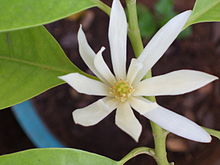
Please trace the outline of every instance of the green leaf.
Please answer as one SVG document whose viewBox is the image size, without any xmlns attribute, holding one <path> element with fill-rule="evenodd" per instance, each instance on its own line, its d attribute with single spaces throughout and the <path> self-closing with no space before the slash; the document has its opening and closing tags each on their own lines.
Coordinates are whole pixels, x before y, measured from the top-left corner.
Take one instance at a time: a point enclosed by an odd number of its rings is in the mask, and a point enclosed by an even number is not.
<svg viewBox="0 0 220 165">
<path fill-rule="evenodd" d="M 156 3 L 155 8 L 157 15 L 158 13 L 159 25 L 162 26 L 166 23 L 173 17 L 177 14 L 176 13 L 173 8 L 174 7 L 173 0 L 160 0 Z"/>
<path fill-rule="evenodd" d="M 40 25 L 49 23 L 63 18 L 69 16 L 73 14 L 97 5 L 99 3 L 98 0 L 0 0 L 0 31 L 7 31 L 25 28 L 32 27 Z"/>
<path fill-rule="evenodd" d="M 45 91 L 48 89 L 64 83 L 56 77 L 72 72 L 82 72 L 75 66 L 69 61 L 65 54 L 56 41 L 44 27 L 37 27 L 28 29 L 10 32 L 0 33 L 0 87 L 0 99 L 1 97 L 0 105 L 0 109 L 8 107 L 24 101 Z"/>
<path fill-rule="evenodd" d="M 139 22 L 139 26 L 141 34 L 142 37 L 145 38 L 149 38 L 153 36 L 157 29 L 155 20 L 153 16 L 149 10 L 148 9 L 148 8 L 143 5 L 139 4 L 137 4 L 137 13 Z"/>
<path fill-rule="evenodd" d="M 196 23 L 207 22 L 216 22 L 220 21 L 220 0 L 197 0 L 193 9 L 193 10 L 192 14 L 189 19 L 185 26 L 186 27 L 190 26 L 191 25 Z"/>
<path fill-rule="evenodd" d="M 11 154 L 0 156 L 0 164 L 3 165 L 117 165 L 117 162 L 106 157 L 99 155 L 79 150 L 74 149 L 56 148 L 58 149 L 53 148 L 49 148 L 47 149 L 33 149 L 25 151 L 23 151 Z"/>
<path fill-rule="evenodd" d="M 220 131 L 219 131 L 212 129 L 203 127 L 209 134 L 219 139 L 220 141 Z"/>
</svg>

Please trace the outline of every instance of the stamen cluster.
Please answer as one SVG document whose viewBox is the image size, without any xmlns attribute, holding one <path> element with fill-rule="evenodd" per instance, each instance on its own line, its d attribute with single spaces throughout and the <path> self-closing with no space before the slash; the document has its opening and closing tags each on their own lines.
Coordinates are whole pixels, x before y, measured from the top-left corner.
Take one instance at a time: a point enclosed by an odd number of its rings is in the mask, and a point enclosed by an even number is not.
<svg viewBox="0 0 220 165">
<path fill-rule="evenodd" d="M 134 91 L 134 88 L 127 82 L 123 80 L 120 80 L 118 81 L 112 86 L 110 90 L 110 94 L 114 96 L 118 101 L 123 102 L 127 101 L 127 100 L 131 95 Z"/>
</svg>

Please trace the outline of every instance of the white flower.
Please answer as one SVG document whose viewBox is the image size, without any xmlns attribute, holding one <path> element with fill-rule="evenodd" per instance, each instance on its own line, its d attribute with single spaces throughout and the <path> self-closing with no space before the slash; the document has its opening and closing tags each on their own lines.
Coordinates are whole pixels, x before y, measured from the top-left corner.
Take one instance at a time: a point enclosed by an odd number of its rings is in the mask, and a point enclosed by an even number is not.
<svg viewBox="0 0 220 165">
<path fill-rule="evenodd" d="M 126 54 L 127 32 L 127 25 L 126 16 L 119 0 L 114 0 L 111 11 L 109 29 L 109 38 L 114 76 L 103 59 L 102 53 L 104 49 L 103 47 L 96 55 L 88 44 L 84 33 L 81 26 L 78 33 L 79 47 L 80 55 L 87 65 L 100 80 L 100 81 L 88 78 L 78 73 L 72 73 L 59 77 L 70 85 L 76 90 L 81 93 L 100 96 L 105 96 L 105 97 L 86 107 L 74 111 L 73 114 L 74 121 L 80 125 L 87 126 L 95 125 L 117 108 L 115 120 L 116 125 L 132 137 L 137 141 L 142 131 L 142 126 L 136 118 L 133 112 L 132 108 L 147 118 L 156 123 L 163 128 L 173 133 L 188 139 L 200 142 L 211 142 L 211 136 L 199 126 L 186 118 L 175 113 L 155 103 L 146 100 L 143 96 L 177 95 L 193 91 L 217 79 L 217 77 L 202 72 L 190 70 L 180 70 L 168 73 L 160 76 L 156 76 L 148 79 L 142 80 L 144 76 L 160 58 L 179 34 L 191 14 L 191 11 L 186 11 L 178 15 L 172 19 L 158 31 L 145 48 L 138 58 L 133 58 L 126 75 Z"/>
</svg>

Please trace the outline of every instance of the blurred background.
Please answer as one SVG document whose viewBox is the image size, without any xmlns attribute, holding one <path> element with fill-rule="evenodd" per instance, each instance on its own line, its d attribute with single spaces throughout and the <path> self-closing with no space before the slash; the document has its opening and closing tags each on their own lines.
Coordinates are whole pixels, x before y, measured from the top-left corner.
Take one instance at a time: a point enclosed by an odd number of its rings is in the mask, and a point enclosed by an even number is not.
<svg viewBox="0 0 220 165">
<path fill-rule="evenodd" d="M 61 85 L 42 94 L 32 99 L 32 103 L 36 108 L 38 113 L 48 129 L 65 146 L 84 150 L 97 153 L 114 159 L 119 160 L 131 150 L 136 147 L 141 146 L 148 146 L 153 147 L 153 140 L 150 126 L 148 120 L 137 113 L 135 114 L 143 126 L 143 131 L 139 143 L 137 143 L 125 133 L 115 126 L 114 121 L 115 112 L 111 114 L 97 125 L 90 127 L 84 127 L 74 124 L 72 117 L 72 110 L 83 107 L 98 99 L 98 97 L 83 95 L 78 93 L 73 89 L 67 85 Z M 192 69 L 206 72 L 220 77 L 220 23 L 205 23 L 194 25 L 190 28 L 186 29 L 172 45 L 158 63 L 153 67 L 153 75 L 159 75 L 172 71 L 182 69 Z M 77 36 L 79 25 L 82 24 L 89 43 L 96 53 L 103 46 L 107 47 L 103 56 L 111 69 L 111 65 L 109 47 L 107 35 L 109 19 L 107 15 L 96 8 L 83 12 L 59 21 L 46 25 L 46 27 L 57 40 L 60 44 L 72 62 L 73 62 L 80 68 L 88 73 L 92 74 L 85 65 L 79 55 L 78 49 Z M 194 92 L 179 96 L 171 96 L 157 97 L 158 102 L 165 107 L 185 116 L 190 119 L 203 126 L 215 129 L 220 130 L 220 83 L 219 80 Z M 138 13 L 143 41 L 145 46 L 156 31 L 168 20 L 178 13 L 188 9 L 192 9 L 195 0 L 137 0 L 138 4 Z M 172 134 L 169 134 L 167 142 L 168 157 L 170 161 L 175 161 L 177 165 L 220 165 L 220 141 L 214 137 L 211 144 L 203 144 L 183 139 Z M 36 147 L 26 135 L 16 120 L 10 108 L 0 111 L 0 154 L 5 154 Z M 146 155 L 141 155 L 129 161 L 126 165 L 155 165 L 154 160 Z M 128 60 L 135 56 L 128 40 Z M 110 5 L 111 1 L 106 0 L 105 2 Z"/>
</svg>

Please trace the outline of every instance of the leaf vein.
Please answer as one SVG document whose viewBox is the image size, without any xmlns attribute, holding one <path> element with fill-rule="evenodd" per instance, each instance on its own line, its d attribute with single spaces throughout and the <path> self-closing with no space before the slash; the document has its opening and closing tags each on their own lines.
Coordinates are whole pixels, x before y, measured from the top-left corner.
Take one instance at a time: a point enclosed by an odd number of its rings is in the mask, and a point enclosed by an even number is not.
<svg viewBox="0 0 220 165">
<path fill-rule="evenodd" d="M 48 70 L 56 72 L 67 73 L 72 72 L 72 70 L 67 70 L 59 68 L 57 68 L 50 66 L 42 64 L 40 64 L 32 62 L 25 60 L 15 58 L 11 57 L 0 56 L 0 59 L 14 62 L 18 63 L 22 63 L 24 64 L 33 66 L 38 67 L 42 69 Z"/>
</svg>

